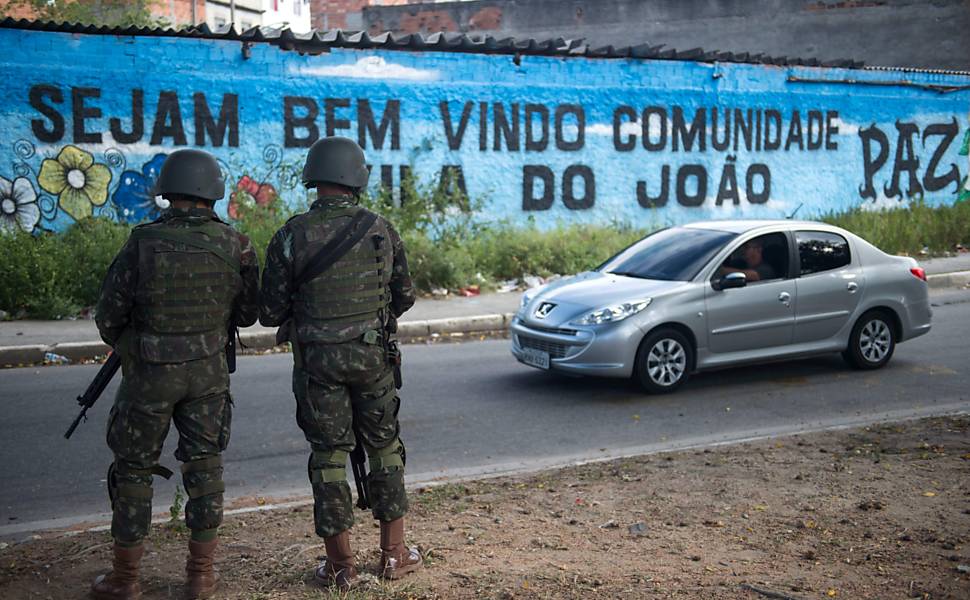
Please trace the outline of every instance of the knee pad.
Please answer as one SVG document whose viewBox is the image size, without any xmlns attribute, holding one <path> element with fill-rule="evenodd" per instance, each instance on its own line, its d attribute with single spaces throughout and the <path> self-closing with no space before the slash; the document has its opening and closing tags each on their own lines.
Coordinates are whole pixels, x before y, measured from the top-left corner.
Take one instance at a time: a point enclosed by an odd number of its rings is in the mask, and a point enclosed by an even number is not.
<svg viewBox="0 0 970 600">
<path fill-rule="evenodd" d="M 369 459 L 369 468 L 370 472 L 382 471 L 394 468 L 404 469 L 406 462 L 406 453 L 404 445 L 400 438 L 396 438 L 392 443 L 385 447 L 380 449 L 364 446 Z"/>
<path fill-rule="evenodd" d="M 309 457 L 308 464 L 308 477 L 312 485 L 342 482 L 346 482 L 346 465 L 348 453 L 342 450 L 324 451 L 320 451 L 314 450 Z"/>
<path fill-rule="evenodd" d="M 188 497 L 192 500 L 215 494 L 222 494 L 226 488 L 222 479 L 222 455 L 216 455 L 183 463 L 181 468 L 185 490 Z"/>
<path fill-rule="evenodd" d="M 107 477 L 107 483 L 109 498 L 113 507 L 119 498 L 151 501 L 153 497 L 153 489 L 151 483 L 151 476 L 156 475 L 169 479 L 173 472 L 159 464 L 152 467 L 143 469 L 139 468 L 132 468 L 116 461 L 109 466 Z"/>
</svg>

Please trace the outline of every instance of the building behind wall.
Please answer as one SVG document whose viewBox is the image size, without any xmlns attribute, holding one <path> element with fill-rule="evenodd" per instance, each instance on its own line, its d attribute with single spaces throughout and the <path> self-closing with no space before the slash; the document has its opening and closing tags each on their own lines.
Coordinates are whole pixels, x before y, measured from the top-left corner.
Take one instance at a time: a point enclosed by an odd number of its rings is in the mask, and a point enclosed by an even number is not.
<svg viewBox="0 0 970 600">
<path fill-rule="evenodd" d="M 311 9 L 310 0 L 235 0 L 235 24 L 237 30 L 245 30 L 255 26 L 261 27 L 288 28 L 297 33 L 304 33 L 311 30 Z M 206 23 L 213 29 L 224 27 L 232 21 L 232 8 L 229 0 L 207 0 Z"/>
</svg>

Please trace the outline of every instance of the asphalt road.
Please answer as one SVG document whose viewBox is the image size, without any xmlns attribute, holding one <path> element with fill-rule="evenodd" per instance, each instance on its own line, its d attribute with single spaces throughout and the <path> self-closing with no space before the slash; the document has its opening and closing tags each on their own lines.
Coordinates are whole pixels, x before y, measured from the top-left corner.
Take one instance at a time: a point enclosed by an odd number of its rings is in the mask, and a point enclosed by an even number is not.
<svg viewBox="0 0 970 600">
<path fill-rule="evenodd" d="M 889 367 L 877 372 L 850 371 L 837 355 L 697 375 L 676 395 L 649 397 L 625 381 L 567 378 L 521 366 L 511 357 L 506 340 L 404 347 L 405 379 L 401 423 L 408 454 L 409 481 L 535 468 L 579 460 L 897 418 L 970 409 L 970 292 L 946 296 L 953 303 L 935 307 L 932 333 L 899 346 Z M 104 441 L 105 422 L 116 381 L 69 441 L 61 436 L 76 412 L 74 400 L 97 371 L 96 365 L 0 370 L 0 515 L 0 536 L 17 536 L 41 526 L 63 525 L 108 511 L 103 477 L 111 458 Z M 231 445 L 226 454 L 226 480 L 230 498 L 254 495 L 274 497 L 310 493 L 306 477 L 307 446 L 294 421 L 294 404 L 289 387 L 290 355 L 242 357 L 231 387 L 236 401 Z M 172 501 L 175 484 L 156 478 L 155 509 L 163 512 Z M 176 471 L 174 427 L 165 447 L 161 463 Z"/>
</svg>

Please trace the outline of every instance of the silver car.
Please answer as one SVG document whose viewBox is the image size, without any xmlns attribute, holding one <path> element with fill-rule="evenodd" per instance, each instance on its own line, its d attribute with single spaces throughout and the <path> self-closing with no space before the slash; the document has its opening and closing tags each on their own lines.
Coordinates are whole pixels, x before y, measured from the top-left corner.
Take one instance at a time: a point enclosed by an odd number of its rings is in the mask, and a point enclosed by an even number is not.
<svg viewBox="0 0 970 600">
<path fill-rule="evenodd" d="M 840 228 L 817 222 L 736 220 L 702 222 L 659 230 L 627 248 L 593 270 L 526 291 L 511 326 L 512 354 L 524 364 L 573 374 L 636 379 L 648 393 L 670 392 L 683 385 L 691 373 L 728 366 L 838 352 L 856 369 L 877 369 L 889 362 L 896 344 L 927 333 L 932 325 L 926 275 L 913 258 L 888 255 L 861 238 Z"/>
</svg>

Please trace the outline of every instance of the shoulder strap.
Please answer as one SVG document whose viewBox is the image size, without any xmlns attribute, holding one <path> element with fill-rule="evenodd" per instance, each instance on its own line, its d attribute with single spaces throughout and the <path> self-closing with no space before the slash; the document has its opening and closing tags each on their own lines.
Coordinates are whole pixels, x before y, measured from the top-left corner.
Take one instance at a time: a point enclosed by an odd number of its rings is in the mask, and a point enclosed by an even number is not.
<svg viewBox="0 0 970 600">
<path fill-rule="evenodd" d="M 340 230 L 317 254 L 312 257 L 302 272 L 294 278 L 294 289 L 298 289 L 304 284 L 320 275 L 328 269 L 361 240 L 376 220 L 377 215 L 366 210 L 360 210 L 345 227 Z"/>
<path fill-rule="evenodd" d="M 181 243 L 191 246 L 207 250 L 215 255 L 231 267 L 233 271 L 238 273 L 241 268 L 240 261 L 215 244 L 206 241 L 186 231 L 182 231 L 170 229 L 147 228 L 141 229 L 135 228 L 130 236 L 134 239 L 157 239 Z"/>
</svg>

